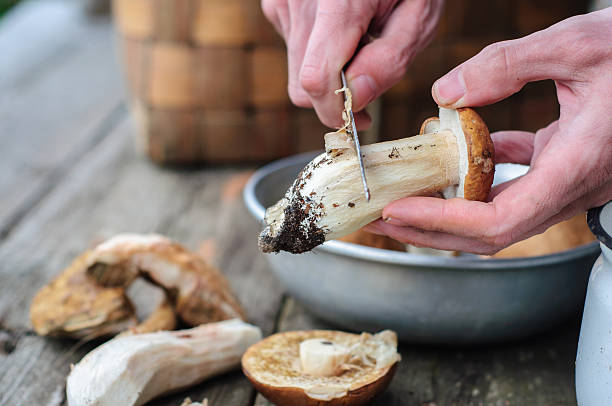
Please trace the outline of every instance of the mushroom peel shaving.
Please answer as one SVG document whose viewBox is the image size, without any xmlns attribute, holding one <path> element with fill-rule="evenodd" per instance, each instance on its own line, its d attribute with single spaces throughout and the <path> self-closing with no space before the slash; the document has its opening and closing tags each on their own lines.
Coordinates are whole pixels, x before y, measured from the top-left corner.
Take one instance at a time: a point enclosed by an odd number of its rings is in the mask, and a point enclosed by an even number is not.
<svg viewBox="0 0 612 406">
<path fill-rule="evenodd" d="M 206 379 L 238 367 L 241 357 L 248 347 L 260 340 L 262 336 L 259 328 L 236 319 L 202 325 L 191 329 L 171 332 L 162 332 L 120 337 L 111 340 L 90 352 L 74 367 L 68 377 L 66 390 L 68 406 L 136 406 L 141 405 L 158 396 L 194 385 Z"/>
</svg>

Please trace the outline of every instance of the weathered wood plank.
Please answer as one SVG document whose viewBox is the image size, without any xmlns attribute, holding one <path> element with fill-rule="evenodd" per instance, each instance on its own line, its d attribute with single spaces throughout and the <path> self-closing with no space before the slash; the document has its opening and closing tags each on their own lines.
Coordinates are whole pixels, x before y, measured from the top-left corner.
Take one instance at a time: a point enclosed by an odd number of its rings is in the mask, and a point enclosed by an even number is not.
<svg viewBox="0 0 612 406">
<path fill-rule="evenodd" d="M 163 170 L 134 155 L 128 122 L 124 121 L 94 149 L 83 156 L 67 176 L 13 231 L 0 247 L 0 318 L 5 332 L 14 336 L 13 349 L 9 354 L 0 355 L 0 404 L 44 404 L 51 393 L 60 392 L 70 363 L 77 362 L 92 345 L 88 345 L 72 353 L 68 353 L 74 342 L 36 337 L 29 332 L 28 313 L 29 303 L 36 290 L 66 266 L 73 257 L 92 243 L 119 232 L 162 232 L 196 250 L 205 241 L 204 248 L 216 240 L 216 261 L 228 277 L 253 322 L 261 326 L 267 335 L 271 332 L 281 296 L 281 289 L 268 271 L 262 257 L 257 255 L 256 238 L 258 224 L 250 219 L 241 201 L 240 184 L 246 176 L 243 172 L 224 168 L 195 171 Z M 183 396 L 190 395 L 194 399 L 208 396 L 215 404 L 244 405 L 250 403 L 254 392 L 239 372 L 204 384 L 192 390 L 164 400 L 160 404 L 179 404 Z"/>
<path fill-rule="evenodd" d="M 411 406 L 567 406 L 576 404 L 574 388 L 574 363 L 578 331 L 578 320 L 572 320 L 548 333 L 521 341 L 494 346 L 481 346 L 457 348 L 428 346 L 404 343 L 399 346 L 402 359 L 396 375 L 389 388 L 373 405 L 388 406 L 400 405 Z M 283 308 L 279 322 L 279 331 L 334 327 L 314 317 L 292 299 L 288 299 Z M 257 395 L 255 406 L 267 406 L 272 405 L 261 396 Z"/>
<path fill-rule="evenodd" d="M 112 28 L 108 19 L 88 21 L 80 14 L 78 2 L 52 1 L 28 1 L 7 15 L 0 27 L 0 52 L 3 61 L 0 65 L 0 149 L 4 156 L 0 162 L 0 237 L 4 237 L 17 222 L 61 179 L 76 160 L 105 134 L 105 127 L 114 120 L 122 98 L 122 86 L 114 53 Z"/>
</svg>

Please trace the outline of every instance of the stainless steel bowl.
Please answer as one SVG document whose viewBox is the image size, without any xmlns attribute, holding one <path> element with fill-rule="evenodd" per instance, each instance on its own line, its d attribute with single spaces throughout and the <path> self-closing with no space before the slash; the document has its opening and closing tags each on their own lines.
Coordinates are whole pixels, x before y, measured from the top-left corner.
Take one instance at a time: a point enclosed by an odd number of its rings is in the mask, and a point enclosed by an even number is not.
<svg viewBox="0 0 612 406">
<path fill-rule="evenodd" d="M 308 253 L 296 255 L 285 253 L 267 255 L 271 268 L 292 296 L 321 318 L 347 329 L 362 331 L 376 331 L 387 328 L 397 331 L 401 340 L 435 343 L 470 343 L 499 341 L 525 336 L 542 331 L 577 313 L 583 304 L 589 272 L 600 251 L 596 242 L 557 254 L 536 257 L 509 259 L 484 259 L 470 255 L 453 258 L 411 254 L 367 247 L 339 241 L 329 241 Z M 249 181 L 243 193 L 247 207 L 257 219 L 262 220 L 266 208 L 280 199 L 298 173 L 316 154 L 308 153 L 276 161 L 258 170 Z M 497 165 L 496 183 L 522 175 L 527 168 L 516 165 Z"/>
</svg>

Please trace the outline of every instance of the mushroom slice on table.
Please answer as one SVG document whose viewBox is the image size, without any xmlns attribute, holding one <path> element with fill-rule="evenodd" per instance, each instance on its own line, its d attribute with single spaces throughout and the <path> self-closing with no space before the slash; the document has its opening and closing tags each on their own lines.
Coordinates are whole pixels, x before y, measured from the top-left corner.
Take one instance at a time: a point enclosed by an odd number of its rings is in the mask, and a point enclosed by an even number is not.
<svg viewBox="0 0 612 406">
<path fill-rule="evenodd" d="M 91 278 L 87 276 L 87 264 L 93 252 L 88 251 L 75 259 L 60 275 L 47 285 L 40 289 L 32 301 L 30 308 L 30 318 L 36 334 L 43 335 L 84 339 L 91 339 L 102 336 L 116 334 L 129 328 L 141 333 L 160 330 L 174 329 L 176 325 L 176 316 L 166 300 L 162 301 L 146 320 L 139 325 L 135 313 L 134 307 L 122 288 L 106 288 L 99 285 Z"/>
<path fill-rule="evenodd" d="M 313 159 L 301 172 L 283 198 L 273 206 L 267 209 L 265 216 L 265 227 L 259 238 L 260 249 L 264 252 L 288 251 L 295 254 L 308 251 L 328 240 L 342 237 L 355 231 L 381 216 L 383 207 L 392 201 L 409 196 L 430 196 L 441 192 L 445 198 L 460 197 L 471 200 L 486 200 L 493 180 L 494 172 L 494 147 L 486 125 L 476 112 L 468 108 L 456 110 L 440 108 L 440 118 L 429 119 L 423 124 L 422 133 L 411 137 L 368 145 L 361 148 L 371 196 L 370 202 L 365 199 L 360 178 L 359 164 L 352 141 L 343 130 L 325 135 L 326 152 Z"/>
<path fill-rule="evenodd" d="M 328 330 L 286 332 L 273 335 L 249 348 L 242 358 L 242 370 L 256 389 L 265 397 L 277 406 L 314 406 L 331 405 L 354 406 L 367 404 L 377 395 L 386 389 L 395 373 L 396 365 L 400 358 L 397 352 L 397 337 L 394 332 L 386 330 L 374 335 L 364 333 L 360 335 Z"/>
<path fill-rule="evenodd" d="M 165 290 L 173 303 L 177 314 L 183 321 L 192 326 L 234 318 L 245 318 L 245 313 L 231 291 L 229 284 L 221 272 L 197 255 L 178 244 L 160 235 L 120 234 L 97 246 L 88 260 L 87 266 L 89 275 L 102 285 L 108 287 L 127 287 L 137 276 L 142 276 Z"/>
<path fill-rule="evenodd" d="M 248 324 L 239 319 L 234 319 L 215 323 L 211 323 L 190 329 L 170 332 L 165 331 L 154 333 L 116 337 L 93 350 L 74 366 L 67 380 L 66 390 L 68 406 L 139 406 L 158 396 L 194 385 L 206 379 L 237 368 L 240 364 L 241 357 L 248 347 L 261 339 L 261 332 L 258 327 Z"/>
</svg>

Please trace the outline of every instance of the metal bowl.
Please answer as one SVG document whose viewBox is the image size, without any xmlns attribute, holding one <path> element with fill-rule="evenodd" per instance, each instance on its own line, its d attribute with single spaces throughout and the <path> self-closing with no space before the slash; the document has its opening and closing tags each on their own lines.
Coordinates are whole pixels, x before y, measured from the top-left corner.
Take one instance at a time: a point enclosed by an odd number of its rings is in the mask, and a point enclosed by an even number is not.
<svg viewBox="0 0 612 406">
<path fill-rule="evenodd" d="M 505 259 L 485 259 L 471 255 L 452 258 L 413 254 L 367 247 L 339 241 L 329 241 L 308 253 L 298 255 L 283 253 L 266 255 L 273 271 L 293 296 L 319 317 L 347 329 L 362 331 L 376 331 L 387 328 L 395 330 L 402 340 L 435 343 L 477 343 L 507 340 L 540 332 L 579 312 L 584 301 L 589 272 L 600 251 L 596 242 L 556 254 L 536 257 Z M 243 193 L 247 207 L 258 220 L 263 220 L 265 209 L 280 199 L 300 171 L 317 153 L 308 153 L 276 161 L 258 170 L 249 181 Z M 523 165 L 497 165 L 496 184 L 522 175 L 527 170 Z"/>
</svg>

